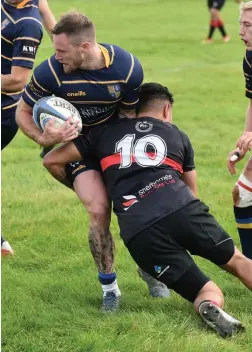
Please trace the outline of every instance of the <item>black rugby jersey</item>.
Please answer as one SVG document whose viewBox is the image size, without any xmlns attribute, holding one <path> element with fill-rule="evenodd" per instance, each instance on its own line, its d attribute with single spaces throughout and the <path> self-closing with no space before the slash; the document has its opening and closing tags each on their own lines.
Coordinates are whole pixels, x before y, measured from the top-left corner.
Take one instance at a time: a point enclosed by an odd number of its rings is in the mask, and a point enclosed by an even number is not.
<svg viewBox="0 0 252 352">
<path fill-rule="evenodd" d="M 2 0 L 1 7 L 1 74 L 10 74 L 12 66 L 17 66 L 26 67 L 32 69 L 34 62 L 37 49 L 41 41 L 43 33 L 43 29 L 40 15 L 38 5 L 39 0 L 25 0 L 16 6 L 8 4 L 5 0 Z M 22 91 L 11 93 L 2 91 L 1 97 L 2 101 L 1 106 L 4 111 L 17 105 L 21 95 Z"/>
<path fill-rule="evenodd" d="M 243 68 L 245 80 L 245 90 L 246 88 L 245 95 L 250 99 L 252 99 L 252 51 L 250 51 L 246 50 L 245 55 L 243 61 Z"/>
<path fill-rule="evenodd" d="M 99 159 L 109 196 L 113 201 L 114 211 L 118 218 L 121 236 L 126 244 L 136 234 L 157 221 L 188 204 L 195 199 L 190 190 L 180 178 L 184 171 L 190 171 L 194 169 L 194 153 L 188 137 L 175 126 L 150 117 L 145 118 L 123 119 L 103 124 L 94 128 L 87 134 L 79 137 L 73 141 L 81 154 L 84 161 L 91 156 Z"/>
<path fill-rule="evenodd" d="M 138 92 L 143 79 L 143 72 L 141 64 L 136 57 L 117 46 L 106 44 L 99 44 L 101 50 L 104 56 L 106 64 L 104 68 L 96 70 L 91 70 L 79 69 L 69 74 L 65 73 L 62 64 L 56 60 L 54 55 L 45 61 L 35 69 L 31 81 L 27 86 L 23 94 L 23 98 L 26 103 L 32 107 L 41 98 L 53 94 L 69 101 L 77 108 L 82 118 L 84 127 L 98 124 L 116 115 L 120 103 L 127 108 L 135 108 L 138 98 Z"/>
</svg>

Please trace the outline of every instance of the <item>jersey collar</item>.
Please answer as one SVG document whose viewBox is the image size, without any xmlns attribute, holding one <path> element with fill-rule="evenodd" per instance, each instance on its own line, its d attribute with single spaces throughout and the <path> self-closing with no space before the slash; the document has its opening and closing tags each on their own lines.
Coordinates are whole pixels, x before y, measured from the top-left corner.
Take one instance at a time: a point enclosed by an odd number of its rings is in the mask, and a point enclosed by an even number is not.
<svg viewBox="0 0 252 352">
<path fill-rule="evenodd" d="M 98 45 L 104 57 L 105 61 L 105 66 L 108 68 L 110 65 L 110 56 L 108 50 L 103 46 L 99 44 Z"/>
</svg>

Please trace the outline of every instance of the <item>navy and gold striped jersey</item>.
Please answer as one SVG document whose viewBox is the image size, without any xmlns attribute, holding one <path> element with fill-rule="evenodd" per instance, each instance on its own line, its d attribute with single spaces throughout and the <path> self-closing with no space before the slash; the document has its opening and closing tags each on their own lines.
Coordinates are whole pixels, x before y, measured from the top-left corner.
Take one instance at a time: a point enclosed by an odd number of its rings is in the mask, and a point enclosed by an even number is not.
<svg viewBox="0 0 252 352">
<path fill-rule="evenodd" d="M 32 69 L 34 62 L 37 49 L 41 41 L 43 33 L 43 29 L 40 15 L 38 5 L 39 0 L 25 0 L 17 5 L 15 6 L 9 4 L 4 0 L 2 0 L 1 9 L 1 74 L 10 74 L 11 72 L 12 66 L 17 66 L 26 67 Z M 3 110 L 16 106 L 21 96 L 22 92 L 7 93 L 2 91 L 1 94 L 2 101 L 1 105 Z"/>
<path fill-rule="evenodd" d="M 102 53 L 105 59 L 105 67 L 97 70 L 91 70 L 79 69 L 69 74 L 65 73 L 62 64 L 56 60 L 54 55 L 34 69 L 33 75 L 23 94 L 24 101 L 31 107 L 42 97 L 49 96 L 53 94 L 70 102 L 77 108 L 82 118 L 83 125 L 86 126 L 96 125 L 116 115 L 120 106 L 127 108 L 135 108 L 138 98 L 138 92 L 143 80 L 143 71 L 140 62 L 131 54 L 117 46 L 106 44 L 99 44 Z"/>
<path fill-rule="evenodd" d="M 243 61 L 243 68 L 245 80 L 245 87 L 246 91 L 245 94 L 247 98 L 252 99 L 252 51 L 250 51 L 246 50 L 245 55 Z"/>
</svg>

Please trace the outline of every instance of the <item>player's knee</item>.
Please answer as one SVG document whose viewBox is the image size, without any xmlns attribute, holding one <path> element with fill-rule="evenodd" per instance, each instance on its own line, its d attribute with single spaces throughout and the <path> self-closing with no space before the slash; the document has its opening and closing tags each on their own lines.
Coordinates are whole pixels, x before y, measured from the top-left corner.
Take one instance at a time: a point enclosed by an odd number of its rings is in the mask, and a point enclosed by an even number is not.
<svg viewBox="0 0 252 352">
<path fill-rule="evenodd" d="M 54 157 L 50 154 L 52 153 L 48 153 L 48 155 L 47 153 L 43 159 L 43 166 L 49 171 L 54 167 L 55 163 Z"/>
<path fill-rule="evenodd" d="M 90 220 L 90 225 L 93 226 L 98 226 L 96 225 L 103 226 L 108 226 L 110 222 L 111 216 L 111 208 L 110 203 L 108 199 L 103 199 L 98 202 L 92 200 L 89 204 L 85 205 L 88 212 Z"/>
<path fill-rule="evenodd" d="M 223 265 L 223 268 L 228 271 L 231 272 L 237 276 L 239 276 L 244 272 L 246 272 L 249 259 L 247 258 L 235 247 L 234 255 L 232 257 L 227 264 Z"/>
</svg>

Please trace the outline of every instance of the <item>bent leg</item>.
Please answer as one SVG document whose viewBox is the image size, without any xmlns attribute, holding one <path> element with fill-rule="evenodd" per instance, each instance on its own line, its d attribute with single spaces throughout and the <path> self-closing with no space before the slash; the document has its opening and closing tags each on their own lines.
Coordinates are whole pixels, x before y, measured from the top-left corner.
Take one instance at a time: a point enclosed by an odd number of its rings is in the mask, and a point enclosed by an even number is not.
<svg viewBox="0 0 252 352">
<path fill-rule="evenodd" d="M 111 233 L 109 229 L 111 217 L 111 205 L 107 195 L 106 189 L 99 171 L 93 170 L 89 170 L 80 174 L 75 178 L 73 186 L 78 197 L 88 211 L 90 221 L 89 236 L 89 243 L 90 249 L 99 272 L 106 273 L 112 273 L 114 262 L 114 241 Z"/>
<path fill-rule="evenodd" d="M 220 266 L 224 269 L 240 279 L 240 280 L 246 287 L 252 291 L 252 261 L 248 258 L 246 258 L 235 246 L 235 251 L 233 257 L 229 260 L 227 264 Z"/>
</svg>

